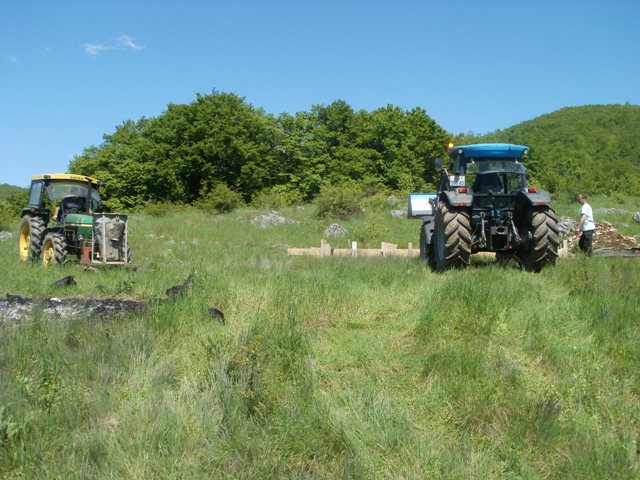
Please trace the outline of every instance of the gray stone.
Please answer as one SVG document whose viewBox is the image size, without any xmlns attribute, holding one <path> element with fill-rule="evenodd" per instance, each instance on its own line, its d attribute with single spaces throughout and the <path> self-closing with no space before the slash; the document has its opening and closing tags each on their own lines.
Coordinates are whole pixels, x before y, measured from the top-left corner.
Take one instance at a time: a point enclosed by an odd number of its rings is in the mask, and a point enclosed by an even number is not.
<svg viewBox="0 0 640 480">
<path fill-rule="evenodd" d="M 285 217 L 273 211 L 267 214 L 263 214 L 256 217 L 251 221 L 252 224 L 260 226 L 262 228 L 267 228 L 271 226 L 291 224 L 295 224 L 299 223 L 298 221 Z"/>
<path fill-rule="evenodd" d="M 558 227 L 560 234 L 565 236 L 575 231 L 577 227 L 578 222 L 570 217 L 563 216 L 558 223 Z"/>
<path fill-rule="evenodd" d="M 343 237 L 347 234 L 347 230 L 342 226 L 336 223 L 334 223 L 330 225 L 330 226 L 326 228 L 324 234 L 328 237 Z"/>
</svg>

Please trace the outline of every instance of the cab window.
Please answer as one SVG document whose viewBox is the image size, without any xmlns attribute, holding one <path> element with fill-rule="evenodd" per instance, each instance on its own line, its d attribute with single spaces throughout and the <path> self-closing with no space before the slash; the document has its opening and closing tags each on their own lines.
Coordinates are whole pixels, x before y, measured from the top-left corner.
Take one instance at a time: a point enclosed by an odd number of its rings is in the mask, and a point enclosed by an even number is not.
<svg viewBox="0 0 640 480">
<path fill-rule="evenodd" d="M 29 206 L 40 206 L 41 199 L 43 187 L 43 181 L 32 181 L 29 199 Z"/>
</svg>

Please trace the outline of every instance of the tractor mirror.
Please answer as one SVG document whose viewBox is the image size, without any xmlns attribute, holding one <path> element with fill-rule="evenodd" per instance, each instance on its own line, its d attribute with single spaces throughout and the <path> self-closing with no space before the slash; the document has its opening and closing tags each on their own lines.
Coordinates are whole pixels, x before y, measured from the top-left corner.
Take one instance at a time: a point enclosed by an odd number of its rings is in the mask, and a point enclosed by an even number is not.
<svg viewBox="0 0 640 480">
<path fill-rule="evenodd" d="M 443 164 L 443 160 L 441 157 L 437 157 L 435 160 L 435 168 L 436 170 L 440 170 L 442 168 Z"/>
</svg>

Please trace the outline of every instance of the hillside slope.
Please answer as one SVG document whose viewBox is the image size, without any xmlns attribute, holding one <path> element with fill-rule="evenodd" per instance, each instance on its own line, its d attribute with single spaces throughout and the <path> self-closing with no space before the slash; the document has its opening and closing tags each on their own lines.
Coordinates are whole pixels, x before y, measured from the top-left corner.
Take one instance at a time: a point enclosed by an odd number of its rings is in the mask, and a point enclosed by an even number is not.
<svg viewBox="0 0 640 480">
<path fill-rule="evenodd" d="M 530 172 L 535 180 L 552 192 L 565 192 L 573 194 L 582 190 L 592 193 L 620 193 L 640 190 L 640 105 L 593 105 L 564 108 L 508 128 L 482 136 L 479 141 L 507 142 L 527 145 L 531 147 L 529 166 Z"/>
<path fill-rule="evenodd" d="M 4 200 L 10 197 L 15 195 L 24 194 L 27 190 L 24 188 L 3 183 L 0 186 L 0 200 Z"/>
</svg>

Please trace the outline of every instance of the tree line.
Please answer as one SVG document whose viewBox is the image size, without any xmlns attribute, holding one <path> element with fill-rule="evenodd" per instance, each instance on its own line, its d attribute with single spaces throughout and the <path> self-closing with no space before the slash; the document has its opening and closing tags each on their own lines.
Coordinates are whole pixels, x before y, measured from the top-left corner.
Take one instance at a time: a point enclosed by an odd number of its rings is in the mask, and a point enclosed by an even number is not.
<svg viewBox="0 0 640 480">
<path fill-rule="evenodd" d="M 434 167 L 434 158 L 445 156 L 448 143 L 503 142 L 528 145 L 532 149 L 527 163 L 532 183 L 553 193 L 585 191 L 608 194 L 627 189 L 640 191 L 640 107 L 629 105 L 588 106 L 568 108 L 501 130 L 481 136 L 470 134 L 454 136 L 442 128 L 420 107 L 408 111 L 392 105 L 371 111 L 355 110 L 341 99 L 328 105 L 315 105 L 310 110 L 291 114 L 272 115 L 251 105 L 238 95 L 216 91 L 199 96 L 191 104 L 172 104 L 158 117 L 126 121 L 105 137 L 101 145 L 88 147 L 70 162 L 70 172 L 94 176 L 105 182 L 103 196 L 109 208 L 126 209 L 153 203 L 195 204 L 213 196 L 232 194 L 248 203 L 267 197 L 277 196 L 282 202 L 290 204 L 312 201 L 324 190 L 337 185 L 357 186 L 364 194 L 434 190 L 438 175 Z"/>
<path fill-rule="evenodd" d="M 131 208 L 151 202 L 196 203 L 221 187 L 237 192 L 246 203 L 265 195 L 278 194 L 290 203 L 312 201 L 323 189 L 340 184 L 358 184 L 365 191 L 403 191 L 432 189 L 437 174 L 432 160 L 445 154 L 450 135 L 420 108 L 406 111 L 392 105 L 369 112 L 364 110 L 356 111 L 344 101 L 313 106 L 310 111 L 274 116 L 254 107 L 235 94 L 215 92 L 198 96 L 194 102 L 184 105 L 170 104 L 165 112 L 157 117 L 123 122 L 113 133 L 105 135 L 102 145 L 88 147 L 70 162 L 70 172 L 94 176 L 105 182 L 104 196 L 111 208 Z"/>
</svg>

